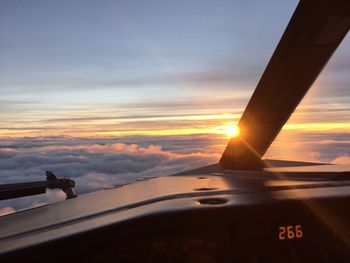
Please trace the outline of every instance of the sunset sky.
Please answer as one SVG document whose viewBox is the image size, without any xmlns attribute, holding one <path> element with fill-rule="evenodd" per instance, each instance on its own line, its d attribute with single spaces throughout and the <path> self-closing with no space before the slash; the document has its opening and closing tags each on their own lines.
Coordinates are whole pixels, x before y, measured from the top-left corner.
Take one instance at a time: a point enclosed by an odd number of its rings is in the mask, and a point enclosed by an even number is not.
<svg viewBox="0 0 350 263">
<path fill-rule="evenodd" d="M 9 137 L 66 135 L 73 136 L 130 135 L 140 134 L 157 135 L 196 134 L 201 133 L 224 133 L 230 125 L 238 120 L 289 20 L 298 1 L 238 1 L 224 1 L 106 1 L 102 4 L 98 1 L 2 1 L 0 13 L 0 58 L 1 137 Z M 340 131 L 349 130 L 349 93 L 347 88 L 350 80 L 348 72 L 350 41 L 346 39 L 315 85 L 298 112 L 286 129 L 316 131 L 335 130 Z"/>
<path fill-rule="evenodd" d="M 87 158 L 92 157 L 81 153 L 96 153 L 96 144 L 105 147 L 111 145 L 107 152 L 111 155 L 111 149 L 117 149 L 117 153 L 152 153 L 156 152 L 168 160 L 185 160 L 191 164 L 196 153 L 197 166 L 217 161 L 228 139 L 227 131 L 237 123 L 267 64 L 298 2 L 294 0 L 283 1 L 203 0 L 169 1 L 165 0 L 135 1 L 93 1 L 87 0 L 39 1 L 2 0 L 0 4 L 0 155 L 0 182 L 37 178 L 45 163 L 53 164 L 44 158 L 51 154 L 57 160 L 57 153 Z M 290 120 L 268 153 L 268 157 L 323 161 L 349 161 L 350 129 L 350 36 L 347 36 Z M 95 170 L 89 166 L 91 170 L 84 170 L 78 176 L 90 176 Z M 173 172 L 181 168 L 173 166 L 172 170 L 159 170 L 157 174 Z M 61 166 L 56 167 L 57 171 L 67 172 L 69 168 L 60 170 L 65 163 L 63 159 Z M 29 158 L 31 165 L 25 166 L 23 157 Z M 37 162 L 33 162 L 29 157 L 34 154 Z M 114 174 L 105 171 L 98 174 Z M 35 165 L 41 169 L 31 170 Z"/>
</svg>

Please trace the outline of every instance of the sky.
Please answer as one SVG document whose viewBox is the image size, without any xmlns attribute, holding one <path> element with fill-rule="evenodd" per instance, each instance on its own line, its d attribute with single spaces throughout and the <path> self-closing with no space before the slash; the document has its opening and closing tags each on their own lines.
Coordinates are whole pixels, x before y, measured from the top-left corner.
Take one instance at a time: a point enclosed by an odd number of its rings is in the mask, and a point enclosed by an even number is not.
<svg viewBox="0 0 350 263">
<path fill-rule="evenodd" d="M 165 175 L 212 163 L 218 160 L 229 138 L 227 131 L 238 122 L 298 2 L 294 0 L 245 1 L 241 0 L 129 1 L 85 0 L 40 1 L 1 0 L 0 8 L 0 183 L 43 179 L 46 168 L 60 175 L 76 179 L 79 193 L 97 190 L 140 177 Z M 264 157 L 342 163 L 350 162 L 350 88 L 350 40 L 347 36 L 267 153 Z M 58 199 L 59 193 L 54 192 L 45 196 L 0 203 L 0 211 L 11 211 Z"/>
</svg>

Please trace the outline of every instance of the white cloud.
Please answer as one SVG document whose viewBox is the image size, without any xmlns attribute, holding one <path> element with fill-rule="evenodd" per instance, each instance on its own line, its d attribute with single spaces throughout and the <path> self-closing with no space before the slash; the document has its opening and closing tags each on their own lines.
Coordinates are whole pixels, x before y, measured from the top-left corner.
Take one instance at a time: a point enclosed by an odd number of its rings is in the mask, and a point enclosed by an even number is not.
<svg viewBox="0 0 350 263">
<path fill-rule="evenodd" d="M 50 170 L 60 177 L 73 178 L 76 182 L 76 193 L 81 194 L 110 187 L 117 184 L 129 183 L 144 177 L 163 176 L 173 174 L 214 163 L 218 161 L 228 139 L 213 135 L 199 135 L 197 136 L 159 137 L 142 137 L 138 136 L 121 138 L 71 138 L 63 137 L 41 138 L 0 139 L 0 183 L 21 182 L 40 180 L 45 180 L 45 171 Z M 350 163 L 350 155 L 348 142 L 349 134 L 323 135 L 307 134 L 299 140 L 281 140 L 274 145 L 270 157 L 275 158 L 308 161 L 343 163 Z M 41 205 L 64 199 L 64 194 L 60 191 L 50 191 L 43 195 L 0 201 L 0 211 L 15 211 L 30 207 Z"/>
<path fill-rule="evenodd" d="M 350 164 L 350 156 L 340 156 L 333 160 L 333 163 L 338 164 Z"/>
<path fill-rule="evenodd" d="M 11 153 L 0 159 L 0 183 L 33 181 L 38 180 L 45 180 L 45 170 L 50 170 L 60 177 L 73 178 L 76 182 L 76 193 L 81 194 L 110 187 L 117 184 L 129 183 L 141 178 L 151 176 L 164 176 L 188 170 L 216 162 L 221 154 L 216 152 L 210 147 L 203 147 L 201 153 L 197 147 L 189 147 L 189 142 L 184 141 L 182 148 L 187 148 L 187 151 L 171 146 L 172 141 L 158 145 L 154 144 L 142 146 L 136 143 L 124 143 L 118 142 L 114 139 L 103 143 L 98 143 L 94 141 L 77 140 L 73 142 L 67 139 L 63 143 L 53 140 L 51 144 L 32 141 L 32 147 L 23 147 L 20 142 L 14 144 L 12 148 L 2 149 L 2 152 Z M 64 194 L 60 191 L 48 191 L 47 195 L 42 195 L 4 201 L 0 202 L 0 207 L 11 207 L 18 210 L 28 207 L 33 207 L 64 199 Z"/>
</svg>

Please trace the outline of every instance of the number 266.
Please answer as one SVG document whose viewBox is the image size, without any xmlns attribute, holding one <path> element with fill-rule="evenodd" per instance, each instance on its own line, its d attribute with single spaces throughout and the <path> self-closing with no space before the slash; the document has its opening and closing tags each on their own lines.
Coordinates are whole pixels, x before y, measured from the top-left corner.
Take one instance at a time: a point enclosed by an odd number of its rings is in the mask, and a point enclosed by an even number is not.
<svg viewBox="0 0 350 263">
<path fill-rule="evenodd" d="M 302 226 L 300 225 L 294 225 L 296 226 L 290 225 L 292 226 L 285 226 L 279 227 L 279 240 L 292 239 L 298 238 L 302 238 L 303 236 Z"/>
</svg>

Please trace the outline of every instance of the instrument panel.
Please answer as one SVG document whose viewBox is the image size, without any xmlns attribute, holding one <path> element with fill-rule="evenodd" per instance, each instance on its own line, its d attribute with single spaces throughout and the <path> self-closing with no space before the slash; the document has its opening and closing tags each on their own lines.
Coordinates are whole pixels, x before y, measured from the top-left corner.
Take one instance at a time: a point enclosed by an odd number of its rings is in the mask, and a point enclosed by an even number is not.
<svg viewBox="0 0 350 263">
<path fill-rule="evenodd" d="M 73 259 L 82 262 L 116 262 L 121 263 L 144 262 L 154 263 L 187 262 L 209 263 L 220 262 L 350 262 L 350 230 L 349 226 L 350 215 L 347 209 L 348 197 L 336 200 L 291 200 L 258 205 L 238 206 L 213 205 L 203 209 L 194 209 L 154 214 L 93 230 L 52 242 L 28 248 L 13 254 L 6 255 L 11 262 L 19 262 L 23 260 L 27 262 L 60 262 Z"/>
<path fill-rule="evenodd" d="M 350 251 L 346 244 L 349 232 L 335 233 L 336 226 L 328 226 L 320 219 L 301 204 L 297 205 L 290 204 L 282 206 L 276 204 L 272 206 L 239 209 L 235 211 L 223 211 L 214 216 L 211 211 L 178 216 L 177 220 L 165 217 L 150 223 L 148 227 L 138 227 L 124 236 L 121 240 L 125 240 L 122 245 L 105 247 L 105 254 L 101 257 L 95 257 L 93 262 L 193 262 L 204 263 L 227 262 L 344 262 L 350 260 Z M 149 231 L 137 230 L 141 228 Z M 112 240 L 109 244 L 115 244 Z"/>
</svg>

